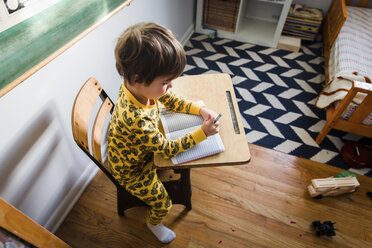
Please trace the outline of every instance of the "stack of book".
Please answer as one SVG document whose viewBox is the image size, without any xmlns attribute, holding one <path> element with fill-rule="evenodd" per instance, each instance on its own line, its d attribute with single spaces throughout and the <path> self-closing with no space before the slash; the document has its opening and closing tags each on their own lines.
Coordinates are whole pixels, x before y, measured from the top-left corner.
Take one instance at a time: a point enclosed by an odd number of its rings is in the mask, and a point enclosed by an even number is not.
<svg viewBox="0 0 372 248">
<path fill-rule="evenodd" d="M 283 29 L 282 34 L 297 37 L 305 40 L 309 40 L 313 41 L 317 34 L 322 21 L 323 15 L 322 11 L 320 9 L 305 7 L 301 5 L 296 4 L 291 6 Z"/>
</svg>

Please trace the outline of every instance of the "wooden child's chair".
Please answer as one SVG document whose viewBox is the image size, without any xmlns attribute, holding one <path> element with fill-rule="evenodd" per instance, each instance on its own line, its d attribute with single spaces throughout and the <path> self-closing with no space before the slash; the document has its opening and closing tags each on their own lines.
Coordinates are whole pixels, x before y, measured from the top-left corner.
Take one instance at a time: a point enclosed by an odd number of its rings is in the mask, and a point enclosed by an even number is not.
<svg viewBox="0 0 372 248">
<path fill-rule="evenodd" d="M 105 127 L 114 107 L 113 103 L 95 78 L 89 78 L 84 84 L 76 96 L 73 106 L 72 113 L 72 126 L 73 136 L 76 143 L 114 184 L 117 189 L 117 211 L 120 216 L 124 215 L 124 211 L 129 208 L 137 206 L 147 206 L 144 202 L 133 196 L 126 191 L 111 174 L 109 169 L 107 156 L 102 156 L 101 146 L 102 142 L 106 140 L 106 132 Z M 181 169 L 177 170 L 158 170 L 158 174 L 174 204 L 180 204 L 185 205 L 187 210 L 191 210 L 191 194 L 190 169 Z M 98 111 L 94 111 L 94 107 L 99 97 L 102 102 Z M 91 129 L 91 135 L 89 135 L 89 123 L 91 118 L 94 118 L 94 123 Z M 91 150 L 89 147 L 88 138 L 91 143 Z"/>
</svg>

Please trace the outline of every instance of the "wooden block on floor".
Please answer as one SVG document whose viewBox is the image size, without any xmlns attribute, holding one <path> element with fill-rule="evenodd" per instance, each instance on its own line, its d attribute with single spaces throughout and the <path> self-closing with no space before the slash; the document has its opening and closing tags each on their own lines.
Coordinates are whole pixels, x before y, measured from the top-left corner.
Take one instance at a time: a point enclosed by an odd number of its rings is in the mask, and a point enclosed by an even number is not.
<svg viewBox="0 0 372 248">
<path fill-rule="evenodd" d="M 280 49 L 296 52 L 299 52 L 301 45 L 301 39 L 296 37 L 281 35 L 281 36 L 278 43 L 277 48 Z"/>
</svg>

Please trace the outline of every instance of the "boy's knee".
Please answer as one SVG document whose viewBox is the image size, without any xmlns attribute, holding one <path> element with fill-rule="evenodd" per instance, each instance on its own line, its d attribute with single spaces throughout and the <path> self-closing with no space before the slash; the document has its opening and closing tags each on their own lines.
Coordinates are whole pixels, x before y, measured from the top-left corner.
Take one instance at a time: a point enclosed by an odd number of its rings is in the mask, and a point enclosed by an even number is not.
<svg viewBox="0 0 372 248">
<path fill-rule="evenodd" d="M 171 210 L 172 204 L 172 203 L 169 197 L 167 197 L 163 200 L 165 201 L 161 201 L 157 202 L 153 205 L 153 209 L 159 212 L 169 212 L 170 208 Z"/>
</svg>

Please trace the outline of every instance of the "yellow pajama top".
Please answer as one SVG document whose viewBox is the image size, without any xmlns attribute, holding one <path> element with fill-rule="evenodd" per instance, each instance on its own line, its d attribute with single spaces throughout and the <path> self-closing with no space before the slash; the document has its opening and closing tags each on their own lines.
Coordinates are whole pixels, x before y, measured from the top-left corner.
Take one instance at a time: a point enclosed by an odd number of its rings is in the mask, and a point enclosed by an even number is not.
<svg viewBox="0 0 372 248">
<path fill-rule="evenodd" d="M 186 135 L 175 140 L 167 140 L 163 134 L 159 131 L 159 112 L 158 101 L 159 101 L 168 109 L 174 111 L 199 115 L 199 111 L 202 106 L 194 102 L 183 99 L 168 91 L 168 92 L 156 101 L 154 105 L 143 105 L 133 96 L 123 83 L 120 88 L 118 99 L 112 113 L 107 137 L 108 143 L 108 157 L 111 173 L 117 179 L 120 184 L 124 185 L 138 180 L 140 176 L 147 173 L 143 171 L 147 163 L 152 162 L 155 152 L 165 158 L 171 158 L 203 141 L 207 137 L 201 127 Z"/>
</svg>

